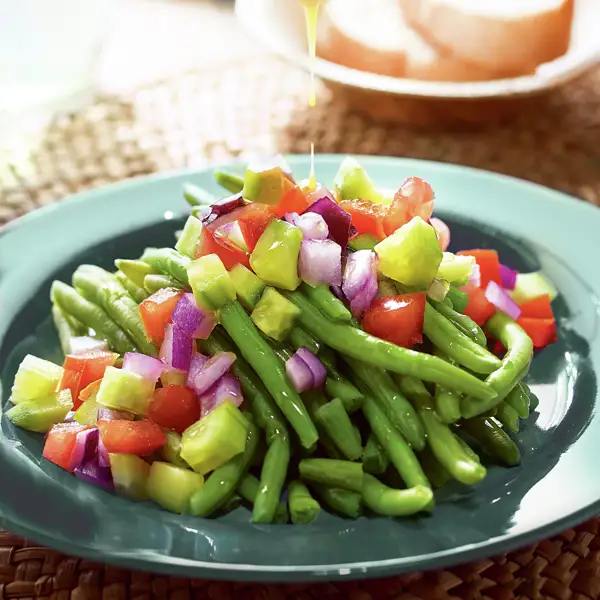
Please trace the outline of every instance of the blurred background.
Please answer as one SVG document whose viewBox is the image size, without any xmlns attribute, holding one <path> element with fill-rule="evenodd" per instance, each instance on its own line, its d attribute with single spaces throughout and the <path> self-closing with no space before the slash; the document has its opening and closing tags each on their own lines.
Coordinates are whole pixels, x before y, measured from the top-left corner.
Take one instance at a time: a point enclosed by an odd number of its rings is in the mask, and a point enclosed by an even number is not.
<svg viewBox="0 0 600 600">
<path fill-rule="evenodd" d="M 600 20 L 598 0 L 508 0 L 504 5 L 517 6 L 514 26 L 501 31 L 471 14 L 473 0 L 465 0 L 459 16 L 439 13 L 440 23 L 422 21 L 412 0 L 332 0 L 322 11 L 317 50 L 317 108 L 307 108 L 309 84 L 304 23 L 299 0 L 237 0 L 228 0 L 0 0 L 0 223 L 69 194 L 107 182 L 166 169 L 195 167 L 278 152 L 308 152 L 312 140 L 318 152 L 410 156 L 468 164 L 531 179 L 600 204 L 600 41 L 592 26 Z M 455 37 L 439 37 L 440 25 L 455 23 Z M 514 39 L 527 40 L 516 53 Z M 476 51 L 461 42 L 473 38 Z"/>
</svg>

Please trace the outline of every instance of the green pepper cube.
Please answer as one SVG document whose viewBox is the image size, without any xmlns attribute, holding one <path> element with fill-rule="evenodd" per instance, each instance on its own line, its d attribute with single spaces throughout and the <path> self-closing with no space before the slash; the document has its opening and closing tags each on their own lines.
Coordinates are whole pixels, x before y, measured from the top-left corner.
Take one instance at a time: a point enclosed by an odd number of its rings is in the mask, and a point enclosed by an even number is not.
<svg viewBox="0 0 600 600">
<path fill-rule="evenodd" d="M 373 250 L 378 243 L 379 240 L 374 235 L 367 233 L 361 234 L 355 236 L 348 241 L 348 244 L 351 249 L 355 251 L 362 250 Z"/>
<path fill-rule="evenodd" d="M 202 222 L 194 216 L 190 215 L 187 220 L 180 236 L 175 246 L 175 249 L 182 254 L 191 258 L 195 258 L 195 254 L 196 244 L 202 231 Z"/>
<path fill-rule="evenodd" d="M 353 157 L 346 157 L 341 164 L 337 173 L 334 179 L 334 188 L 337 195 L 341 200 L 352 200 L 356 199 L 367 200 L 377 203 L 383 203 L 383 198 L 363 167 Z"/>
<path fill-rule="evenodd" d="M 298 259 L 303 235 L 301 230 L 282 220 L 273 219 L 265 229 L 258 241 L 250 258 L 250 265 L 258 277 L 268 285 L 281 288 L 292 292 L 299 286 L 301 281 L 298 275 Z"/>
<path fill-rule="evenodd" d="M 258 202 L 271 205 L 277 205 L 285 194 L 295 187 L 292 182 L 286 175 L 281 166 L 275 165 L 249 165 L 244 176 L 244 186 L 242 192 L 243 198 L 249 201 Z"/>
<path fill-rule="evenodd" d="M 160 449 L 160 453 L 163 460 L 181 468 L 189 469 L 189 465 L 183 460 L 182 460 L 180 455 L 181 449 L 182 436 L 178 433 L 173 431 L 165 430 L 163 432 L 167 439 L 167 443 Z"/>
<path fill-rule="evenodd" d="M 189 263 L 186 268 L 190 285 L 197 303 L 200 307 L 210 311 L 215 311 L 223 307 L 236 299 L 236 291 L 228 273 L 219 257 L 215 254 L 210 254 L 199 258 Z"/>
<path fill-rule="evenodd" d="M 301 313 L 300 309 L 273 288 L 267 287 L 261 297 L 251 315 L 251 319 L 260 330 L 268 336 L 278 341 L 284 340 L 290 332 L 297 318 Z"/>
<path fill-rule="evenodd" d="M 411 221 L 398 229 L 391 235 L 378 244 L 375 249 L 379 259 L 379 269 L 382 274 L 406 286 L 419 290 L 426 291 L 437 274 L 439 266 L 442 260 L 442 252 L 434 228 L 419 217 L 414 217 Z"/>
<path fill-rule="evenodd" d="M 66 389 L 56 394 L 50 395 L 45 397 L 22 401 L 7 411 L 6 416 L 13 424 L 23 429 L 36 432 L 45 433 L 49 431 L 53 425 L 62 422 L 73 406 L 72 398 L 70 390 Z"/>
<path fill-rule="evenodd" d="M 243 306 L 248 310 L 254 309 L 266 286 L 264 282 L 251 271 L 241 264 L 236 264 L 229 272 L 230 277 L 236 291 L 238 297 Z"/>
<path fill-rule="evenodd" d="M 244 451 L 246 442 L 247 430 L 247 424 L 240 410 L 231 401 L 225 401 L 201 419 L 185 430 L 182 436 L 181 451 L 181 458 L 197 472 L 203 475 L 210 472 L 219 467 L 235 456 Z"/>
<path fill-rule="evenodd" d="M 82 403 L 76 411 L 73 417 L 75 421 L 82 425 L 95 425 L 98 419 L 98 405 L 96 399 L 97 393 L 95 393 Z"/>
<path fill-rule="evenodd" d="M 146 491 L 149 498 L 167 510 L 176 513 L 186 513 L 190 498 L 203 486 L 204 480 L 202 475 L 189 470 L 180 468 L 165 462 L 155 461 L 151 466 L 146 485 Z"/>
<path fill-rule="evenodd" d="M 438 271 L 437 277 L 446 280 L 451 284 L 460 285 L 465 285 L 476 264 L 476 259 L 471 256 L 456 255 L 449 252 L 444 252 Z"/>
<path fill-rule="evenodd" d="M 60 381 L 63 375 L 64 369 L 60 366 L 32 355 L 27 355 L 21 363 L 15 377 L 10 400 L 15 405 L 21 402 L 49 396 L 53 394 L 57 391 Z"/>
<path fill-rule="evenodd" d="M 137 415 L 146 416 L 148 412 L 148 407 L 155 388 L 154 383 L 145 379 L 136 373 L 109 366 L 106 370 L 98 391 L 96 399 L 98 405 L 108 408 L 131 412 Z"/>
<path fill-rule="evenodd" d="M 111 472 L 115 488 L 118 493 L 134 500 L 144 500 L 148 498 L 146 487 L 150 471 L 150 465 L 140 457 L 132 454 L 124 454 L 110 453 L 109 458 Z"/>
<path fill-rule="evenodd" d="M 529 273 L 518 273 L 515 288 L 510 294 L 513 299 L 518 303 L 523 303 L 527 301 L 543 295 L 548 295 L 552 302 L 558 294 L 557 290 L 551 281 L 548 280 L 540 271 Z"/>
</svg>

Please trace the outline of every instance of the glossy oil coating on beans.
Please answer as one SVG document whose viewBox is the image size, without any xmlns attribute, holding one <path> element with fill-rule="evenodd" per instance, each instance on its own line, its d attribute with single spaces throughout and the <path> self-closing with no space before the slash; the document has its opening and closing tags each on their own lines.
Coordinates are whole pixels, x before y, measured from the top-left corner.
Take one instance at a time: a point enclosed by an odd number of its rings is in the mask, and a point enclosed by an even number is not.
<svg viewBox="0 0 600 600">
<path fill-rule="evenodd" d="M 270 523 L 274 520 L 286 477 L 290 458 L 290 444 L 287 437 L 277 436 L 266 451 L 261 470 L 260 487 L 255 499 L 253 511 L 253 523 Z"/>
<path fill-rule="evenodd" d="M 530 412 L 529 405 L 530 402 L 528 393 L 524 384 L 521 382 L 516 385 L 506 397 L 505 402 L 515 410 L 520 418 L 524 419 L 528 417 Z"/>
<path fill-rule="evenodd" d="M 376 513 L 383 515 L 396 517 L 413 515 L 424 510 L 429 506 L 433 499 L 433 492 L 429 487 L 423 486 L 418 486 L 402 490 L 391 488 L 382 483 L 370 474 L 366 473 L 363 476 L 362 498 L 365 505 Z"/>
<path fill-rule="evenodd" d="M 486 348 L 487 342 L 485 334 L 481 328 L 468 316 L 460 313 L 445 304 L 429 299 L 429 303 L 443 316 L 455 325 L 460 331 L 479 345 Z"/>
<path fill-rule="evenodd" d="M 361 493 L 362 487 L 363 471 L 360 463 L 341 460 L 318 458 L 313 459 L 302 459 L 299 464 L 299 472 L 302 479 L 306 481 L 310 481 Z"/>
<path fill-rule="evenodd" d="M 468 373 L 433 356 L 400 347 L 370 335 L 354 326 L 329 321 L 305 296 L 297 292 L 284 292 L 287 298 L 294 302 L 301 310 L 299 318 L 301 323 L 311 334 L 320 339 L 339 352 L 348 356 L 387 370 L 414 376 L 426 381 L 443 384 L 482 399 L 490 399 L 496 397 L 496 392 L 492 388 Z"/>
<path fill-rule="evenodd" d="M 239 483 L 237 489 L 237 493 L 247 502 L 253 505 L 260 487 L 260 482 L 253 474 L 246 474 Z M 279 500 L 274 521 L 276 523 L 284 524 L 288 522 L 289 518 L 286 504 Z"/>
<path fill-rule="evenodd" d="M 466 420 L 461 424 L 460 428 L 467 432 L 467 434 L 477 442 L 483 451 L 491 457 L 499 460 L 508 466 L 514 466 L 519 464 L 521 459 L 519 450 L 514 442 L 502 428 L 491 418 L 476 417 L 472 419 Z"/>
<path fill-rule="evenodd" d="M 326 316 L 334 321 L 347 322 L 352 318 L 352 315 L 341 300 L 340 300 L 331 292 L 327 286 L 311 286 L 304 283 L 300 285 L 300 289 L 315 306 Z"/>
<path fill-rule="evenodd" d="M 347 460 L 357 460 L 362 456 L 363 450 L 360 442 L 360 438 L 355 437 L 353 426 L 349 416 L 345 409 L 343 404 L 339 398 L 334 399 L 319 407 L 315 410 L 314 415 L 315 421 L 326 433 Z"/>
</svg>

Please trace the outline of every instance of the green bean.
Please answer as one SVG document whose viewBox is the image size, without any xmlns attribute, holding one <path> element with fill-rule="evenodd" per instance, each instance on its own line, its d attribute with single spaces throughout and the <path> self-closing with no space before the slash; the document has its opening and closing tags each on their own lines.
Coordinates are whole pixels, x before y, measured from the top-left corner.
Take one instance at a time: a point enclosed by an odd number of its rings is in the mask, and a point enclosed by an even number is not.
<svg viewBox="0 0 600 600">
<path fill-rule="evenodd" d="M 452 309 L 453 309 L 453 304 L 451 300 L 451 299 L 446 296 L 443 300 L 443 304 Z"/>
<path fill-rule="evenodd" d="M 437 385 L 435 387 L 435 409 L 444 424 L 452 424 L 461 419 L 460 404 L 460 395 L 449 389 L 443 386 Z"/>
<path fill-rule="evenodd" d="M 519 450 L 517 446 L 504 430 L 492 419 L 480 417 L 475 418 L 463 421 L 460 426 L 480 447 L 483 451 L 491 457 L 498 459 L 509 466 L 514 466 L 519 464 L 521 459 Z"/>
<path fill-rule="evenodd" d="M 160 449 L 159 453 L 162 459 L 178 467 L 189 469 L 189 465 L 182 459 L 180 454 L 181 448 L 181 442 L 182 436 L 178 433 L 168 430 L 162 430 L 167 439 L 166 444 Z"/>
<path fill-rule="evenodd" d="M 317 409 L 314 414 L 314 418 L 317 425 L 321 426 L 344 456 L 347 460 L 358 460 L 362 455 L 362 447 L 354 432 L 352 423 L 346 411 L 342 402 L 339 398 L 335 398 Z"/>
<path fill-rule="evenodd" d="M 430 304 L 443 316 L 455 325 L 456 328 L 480 346 L 486 347 L 487 343 L 487 339 L 482 329 L 468 316 L 457 312 L 443 303 L 432 301 L 434 300 L 429 299 Z"/>
<path fill-rule="evenodd" d="M 190 258 L 178 252 L 172 248 L 147 248 L 140 259 L 162 274 L 170 276 L 185 286 L 188 286 L 188 277 L 186 267 L 191 262 Z"/>
<path fill-rule="evenodd" d="M 305 296 L 327 317 L 334 321 L 347 322 L 352 318 L 352 315 L 341 300 L 340 300 L 331 292 L 327 286 L 323 285 L 314 287 L 302 282 L 300 289 Z"/>
<path fill-rule="evenodd" d="M 320 458 L 308 459 L 305 458 L 300 461 L 298 466 L 300 475 L 303 480 L 310 481 L 357 492 L 361 492 L 363 475 L 362 464 L 344 460 L 326 459 Z"/>
<path fill-rule="evenodd" d="M 280 435 L 273 440 L 266 453 L 261 471 L 260 487 L 255 499 L 253 511 L 253 523 L 271 523 L 275 518 L 279 501 L 286 477 L 290 458 L 290 446 L 288 438 Z"/>
<path fill-rule="evenodd" d="M 243 189 L 244 185 L 244 181 L 243 177 L 221 170 L 216 170 L 213 174 L 214 179 L 219 185 L 227 190 L 233 194 L 239 194 Z"/>
<path fill-rule="evenodd" d="M 520 326 L 506 314 L 499 311 L 486 322 L 486 330 L 500 341 L 507 349 L 500 368 L 486 378 L 486 385 L 497 393 L 496 398 L 484 398 L 466 397 L 461 400 L 461 410 L 463 417 L 468 418 L 481 414 L 497 406 L 523 377 L 529 367 L 533 354 L 533 344 L 530 338 Z"/>
<path fill-rule="evenodd" d="M 116 268 L 139 287 L 144 287 L 144 280 L 147 275 L 157 274 L 157 271 L 144 262 L 139 260 L 117 259 L 114 262 Z"/>
<path fill-rule="evenodd" d="M 238 301 L 234 301 L 221 309 L 219 317 L 222 325 L 239 349 L 244 359 L 249 363 L 260 378 L 297 434 L 302 445 L 308 449 L 312 448 L 317 441 L 318 435 L 315 427 L 300 397 L 290 383 L 284 367 L 277 358 L 269 345 L 260 334 Z"/>
<path fill-rule="evenodd" d="M 379 404 L 394 427 L 396 427 L 415 450 L 422 450 L 425 446 L 425 433 L 421 422 L 413 406 L 401 395 L 388 372 L 369 365 L 361 361 L 345 358 L 353 373 L 366 387 Z"/>
<path fill-rule="evenodd" d="M 452 302 L 452 309 L 459 313 L 464 313 L 464 311 L 467 307 L 469 300 L 468 294 L 451 285 L 449 289 L 448 293 L 446 297 Z"/>
<path fill-rule="evenodd" d="M 505 402 L 517 411 L 519 417 L 524 419 L 529 416 L 530 409 L 529 404 L 530 404 L 529 395 L 524 384 L 521 382 L 516 385 L 506 397 Z"/>
<path fill-rule="evenodd" d="M 349 518 L 356 519 L 362 514 L 362 495 L 356 492 L 330 486 L 313 484 L 314 488 L 324 504 L 328 505 L 335 512 Z"/>
<path fill-rule="evenodd" d="M 172 277 L 160 274 L 149 274 L 144 279 L 144 288 L 149 294 L 153 294 L 160 290 L 169 288 L 176 289 L 183 289 L 182 285 Z"/>
<path fill-rule="evenodd" d="M 138 306 L 118 280 L 112 275 L 103 269 L 89 265 L 80 265 L 73 275 L 73 282 L 76 289 L 88 300 L 102 307 L 119 326 L 123 328 L 143 353 L 152 356 L 157 356 L 157 350 L 147 336 L 139 314 Z"/>
<path fill-rule="evenodd" d="M 289 512 L 292 523 L 297 524 L 310 524 L 316 519 L 320 511 L 320 505 L 313 497 L 306 486 L 301 481 L 292 481 L 288 487 L 287 497 Z"/>
<path fill-rule="evenodd" d="M 406 376 L 401 376 L 398 374 L 392 374 L 392 376 L 401 391 L 413 404 L 426 403 L 432 401 L 432 396 L 421 380 L 417 379 L 416 377 Z"/>
<path fill-rule="evenodd" d="M 234 492 L 230 497 L 225 500 L 222 505 L 218 508 L 216 516 L 222 516 L 227 514 L 231 512 L 239 507 L 243 504 L 243 499 L 241 496 Z"/>
<path fill-rule="evenodd" d="M 387 370 L 415 376 L 426 381 L 432 381 L 484 399 L 489 399 L 495 396 L 496 392 L 472 375 L 433 356 L 400 347 L 375 337 L 353 326 L 331 321 L 321 314 L 305 296 L 297 292 L 292 293 L 281 291 L 302 310 L 298 320 L 311 334 L 320 339 L 326 340 L 327 345 L 348 356 Z"/>
<path fill-rule="evenodd" d="M 122 353 L 133 351 L 138 349 L 129 337 L 111 318 L 104 309 L 80 296 L 72 287 L 62 282 L 54 281 L 51 290 L 52 299 L 60 309 L 72 315 L 81 322 L 90 327 L 116 351 Z"/>
<path fill-rule="evenodd" d="M 121 271 L 117 271 L 115 275 L 136 303 L 139 304 L 145 300 L 149 295 L 144 289 L 138 286 L 131 280 Z"/>
<path fill-rule="evenodd" d="M 426 447 L 423 451 L 418 454 L 418 458 L 423 469 L 433 488 L 438 489 L 447 484 L 452 478 L 448 472 L 438 460 L 433 453 L 430 447 Z"/>
<path fill-rule="evenodd" d="M 253 505 L 261 484 L 258 479 L 251 474 L 246 474 L 239 483 L 236 491 L 244 500 Z M 288 522 L 288 513 L 286 503 L 279 501 L 274 522 L 280 524 Z"/>
<path fill-rule="evenodd" d="M 413 487 L 421 485 L 428 486 L 430 485 L 423 471 L 415 454 L 399 432 L 393 426 L 383 411 L 372 397 L 365 393 L 364 401 L 362 410 L 373 432 L 384 449 L 391 462 L 400 475 L 407 487 Z"/>
<path fill-rule="evenodd" d="M 455 433 L 453 431 L 453 435 L 460 445 L 468 458 L 477 464 L 482 464 L 479 456 L 475 451 L 465 440 Z"/>
<path fill-rule="evenodd" d="M 350 414 L 354 413 L 361 408 L 363 399 L 362 393 L 348 380 L 343 376 L 336 372 L 337 376 L 328 371 L 329 375 L 326 380 L 325 385 L 325 392 L 332 398 L 339 398 L 342 402 L 346 411 Z"/>
<path fill-rule="evenodd" d="M 313 354 L 318 355 L 323 345 L 312 336 L 300 327 L 296 326 L 292 328 L 289 336 L 289 340 L 296 350 L 301 347 L 305 347 L 313 353 Z"/>
<path fill-rule="evenodd" d="M 202 188 L 190 183 L 183 184 L 183 196 L 190 206 L 208 206 L 214 203 L 216 199 L 212 194 Z"/>
<path fill-rule="evenodd" d="M 539 405 L 539 399 L 535 393 L 531 391 L 531 389 L 526 385 L 528 384 L 523 384 L 525 387 L 528 393 L 529 399 L 529 405 L 530 413 L 534 412 L 537 408 Z"/>
<path fill-rule="evenodd" d="M 52 318 L 59 337 L 61 348 L 65 356 L 71 353 L 71 340 L 75 337 L 86 335 L 87 331 L 84 325 L 78 321 L 78 320 L 64 312 L 58 305 L 53 304 L 52 309 Z"/>
<path fill-rule="evenodd" d="M 517 411 L 505 400 L 498 405 L 495 417 L 507 430 L 513 433 L 517 433 L 519 430 L 519 416 Z"/>
<path fill-rule="evenodd" d="M 247 420 L 248 429 L 245 449 L 242 453 L 235 456 L 223 465 L 214 470 L 199 490 L 192 495 L 189 505 L 189 513 L 195 516 L 202 517 L 209 516 L 225 502 L 235 491 L 247 470 L 257 446 L 258 438 L 256 427 L 251 421 Z"/>
<path fill-rule="evenodd" d="M 445 354 L 470 370 L 479 373 L 489 374 L 498 369 L 501 364 L 500 360 L 486 349 L 481 347 L 463 333 L 450 321 L 428 303 L 426 302 L 423 332 L 430 341 Z"/>
<path fill-rule="evenodd" d="M 369 473 L 375 475 L 383 474 L 386 470 L 389 464 L 389 459 L 383 447 L 380 443 L 375 435 L 371 432 L 366 443 L 363 455 L 363 469 L 365 473 Z"/>
<path fill-rule="evenodd" d="M 363 480 L 362 497 L 365 505 L 378 514 L 395 517 L 412 515 L 426 509 L 433 500 L 433 492 L 429 487 L 423 486 L 418 486 L 402 490 L 391 488 L 382 483 L 370 474 L 364 473 Z"/>
</svg>

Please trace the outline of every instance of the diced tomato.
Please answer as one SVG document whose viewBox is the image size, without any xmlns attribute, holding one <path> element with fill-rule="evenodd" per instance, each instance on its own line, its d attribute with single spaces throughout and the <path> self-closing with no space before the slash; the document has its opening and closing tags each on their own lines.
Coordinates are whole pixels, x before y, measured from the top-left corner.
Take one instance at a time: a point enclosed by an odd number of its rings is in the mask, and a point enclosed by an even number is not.
<svg viewBox="0 0 600 600">
<path fill-rule="evenodd" d="M 369 333 L 402 347 L 409 348 L 423 341 L 422 335 L 426 296 L 426 293 L 414 293 L 380 298 L 375 300 L 365 314 L 363 320 L 363 328 Z"/>
<path fill-rule="evenodd" d="M 64 364 L 64 372 L 60 386 L 60 390 L 67 389 L 71 390 L 75 410 L 82 402 L 79 398 L 81 391 L 93 382 L 102 378 L 107 367 L 115 364 L 118 354 L 111 352 L 100 350 L 94 350 L 81 355 L 67 355 Z"/>
<path fill-rule="evenodd" d="M 275 212 L 274 208 L 268 205 L 259 203 L 251 203 L 243 208 L 238 220 L 239 226 L 247 246 L 249 253 L 253 251 L 260 237 L 269 223 L 275 216 Z"/>
<path fill-rule="evenodd" d="M 386 235 L 384 225 L 384 221 L 387 214 L 387 207 L 373 202 L 362 200 L 347 200 L 340 202 L 340 207 L 351 215 L 352 219 L 352 224 L 360 234 L 368 233 L 373 235 L 379 240 L 385 239 Z"/>
<path fill-rule="evenodd" d="M 198 399 L 190 389 L 182 385 L 171 385 L 156 390 L 153 399 L 150 404 L 148 416 L 153 421 L 165 429 L 169 429 L 181 433 L 200 418 L 200 404 Z"/>
<path fill-rule="evenodd" d="M 87 386 L 80 391 L 79 396 L 79 400 L 82 404 L 93 395 L 97 394 L 98 391 L 101 384 L 101 379 L 98 379 Z"/>
<path fill-rule="evenodd" d="M 231 269 L 234 265 L 239 263 L 250 269 L 249 260 L 249 254 L 232 244 L 228 244 L 223 238 L 216 240 L 213 234 L 206 226 L 202 231 L 196 246 L 196 251 L 195 256 L 197 258 L 211 254 L 217 254 L 223 263 L 227 270 Z"/>
<path fill-rule="evenodd" d="M 550 296 L 546 295 L 542 295 L 525 302 L 519 306 L 521 310 L 521 317 L 527 317 L 544 319 L 549 318 L 554 318 Z"/>
<path fill-rule="evenodd" d="M 483 249 L 475 249 L 473 250 L 461 251 L 457 253 L 459 255 L 470 256 L 474 257 L 480 269 L 481 279 L 480 287 L 485 290 L 489 282 L 493 281 L 502 287 L 502 282 L 500 272 L 500 264 L 498 254 L 495 250 Z"/>
<path fill-rule="evenodd" d="M 77 433 L 88 428 L 76 422 L 70 423 L 62 423 L 53 426 L 47 435 L 42 455 L 46 459 L 64 469 L 69 470 L 70 459 L 76 442 Z"/>
<path fill-rule="evenodd" d="M 495 306 L 489 302 L 485 296 L 485 292 L 482 288 L 471 287 L 465 290 L 469 297 L 468 303 L 464 313 L 468 316 L 480 326 L 482 326 L 495 312 Z"/>
<path fill-rule="evenodd" d="M 310 205 L 310 201 L 305 193 L 301 190 L 300 186 L 296 186 L 290 190 L 283 196 L 278 204 L 274 207 L 276 216 L 278 217 L 282 217 L 287 213 L 292 213 L 303 214 Z"/>
<path fill-rule="evenodd" d="M 517 320 L 517 322 L 525 331 L 533 341 L 534 348 L 540 349 L 555 342 L 557 338 L 556 322 L 555 322 L 554 318 L 540 318 L 522 317 Z"/>
<path fill-rule="evenodd" d="M 142 302 L 139 306 L 139 311 L 142 323 L 147 335 L 157 347 L 161 345 L 164 339 L 165 326 L 171 322 L 171 318 L 177 304 L 183 295 L 183 291 L 170 288 L 166 288 L 157 291 Z"/>
<path fill-rule="evenodd" d="M 134 421 L 122 420 L 101 420 L 97 423 L 104 446 L 109 453 L 134 454 L 140 456 L 148 456 L 163 446 L 167 442 L 167 438 L 157 424 L 149 420 Z"/>
</svg>

